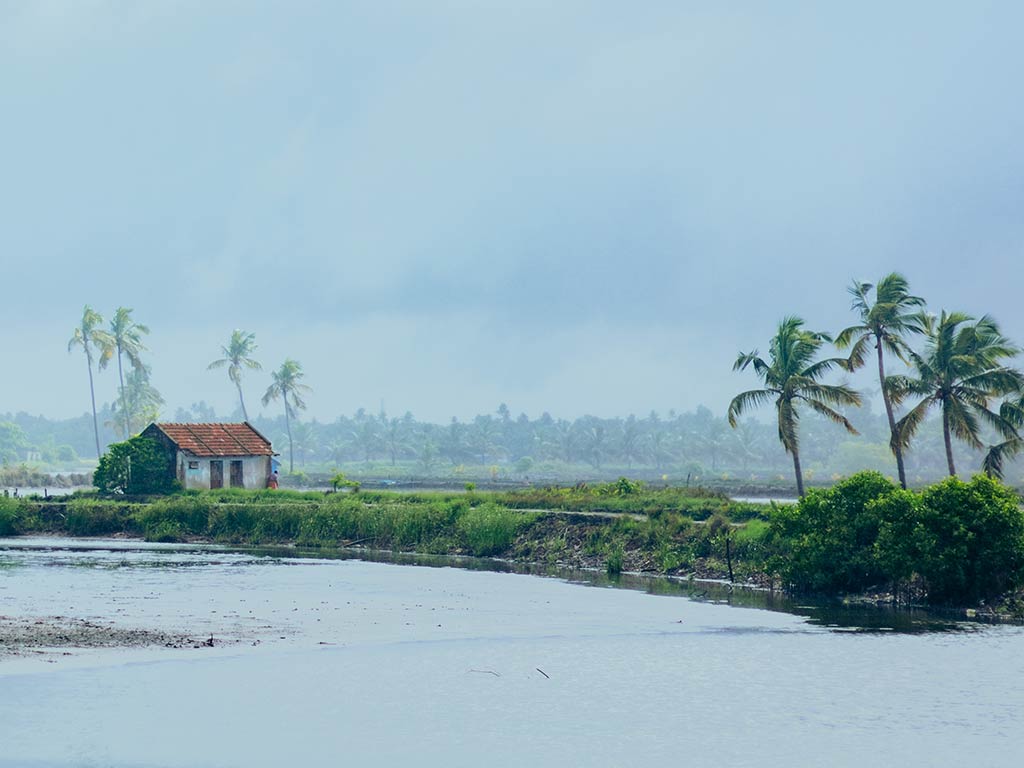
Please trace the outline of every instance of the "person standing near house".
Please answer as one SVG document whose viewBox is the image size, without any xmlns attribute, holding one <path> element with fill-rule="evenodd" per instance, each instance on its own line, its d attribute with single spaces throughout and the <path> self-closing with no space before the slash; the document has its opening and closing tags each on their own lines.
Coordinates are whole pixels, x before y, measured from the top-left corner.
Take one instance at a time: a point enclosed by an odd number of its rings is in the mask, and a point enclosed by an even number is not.
<svg viewBox="0 0 1024 768">
<path fill-rule="evenodd" d="M 268 478 L 267 483 L 267 489 L 277 489 L 279 486 L 278 470 L 274 470 Z"/>
</svg>

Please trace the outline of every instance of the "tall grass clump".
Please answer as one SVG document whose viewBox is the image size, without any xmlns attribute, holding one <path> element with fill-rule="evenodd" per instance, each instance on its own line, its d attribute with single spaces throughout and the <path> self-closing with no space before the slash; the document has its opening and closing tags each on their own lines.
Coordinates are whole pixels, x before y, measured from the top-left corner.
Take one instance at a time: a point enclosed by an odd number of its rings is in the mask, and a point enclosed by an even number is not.
<svg viewBox="0 0 1024 768">
<path fill-rule="evenodd" d="M 134 534 L 139 532 L 139 527 L 135 516 L 138 505 L 99 499 L 77 498 L 67 502 L 65 509 L 64 530 L 72 536 L 100 536 L 118 533 L 127 533 Z"/>
<path fill-rule="evenodd" d="M 207 520 L 207 534 L 216 539 L 232 543 L 243 543 L 258 544 L 290 541 L 298 538 L 304 513 L 305 505 L 264 503 L 248 505 L 224 504 L 215 505 L 210 511 Z"/>
<path fill-rule="evenodd" d="M 536 516 L 501 507 L 493 503 L 490 502 L 468 509 L 459 517 L 457 525 L 458 531 L 467 548 L 474 556 L 492 556 L 501 554 L 509 550 L 520 528 L 532 521 Z"/>
<path fill-rule="evenodd" d="M 615 542 L 609 547 L 605 563 L 607 576 L 616 577 L 622 573 L 624 565 L 624 556 L 625 558 L 624 548 L 621 542 Z"/>
<path fill-rule="evenodd" d="M 23 532 L 27 515 L 25 507 L 19 499 L 7 497 L 0 497 L 0 536 L 14 536 Z"/>
<path fill-rule="evenodd" d="M 203 495 L 182 494 L 163 498 L 143 508 L 137 513 L 136 518 L 145 538 L 150 541 L 180 541 L 189 536 L 203 536 L 207 534 L 210 515 L 215 503 Z"/>
</svg>

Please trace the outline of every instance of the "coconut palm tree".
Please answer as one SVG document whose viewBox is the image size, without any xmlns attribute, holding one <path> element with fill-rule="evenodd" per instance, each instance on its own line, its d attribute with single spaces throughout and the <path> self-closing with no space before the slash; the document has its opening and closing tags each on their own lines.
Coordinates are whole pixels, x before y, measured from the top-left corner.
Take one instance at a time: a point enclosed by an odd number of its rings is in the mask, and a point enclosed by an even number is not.
<svg viewBox="0 0 1024 768">
<path fill-rule="evenodd" d="M 287 358 L 278 370 L 272 372 L 273 383 L 269 386 L 262 398 L 263 405 L 267 405 L 271 402 L 280 398 L 284 401 L 286 425 L 289 442 L 289 473 L 294 472 L 294 448 L 290 420 L 297 410 L 303 410 L 307 407 L 302 397 L 303 393 L 310 392 L 311 388 L 299 382 L 304 376 L 301 365 L 296 361 Z"/>
<path fill-rule="evenodd" d="M 1024 395 L 1002 402 L 1000 409 L 1000 416 L 1014 429 L 1014 433 L 1002 442 L 989 446 L 983 461 L 982 469 L 988 476 L 1003 479 L 1005 461 L 1019 454 L 1024 448 L 1024 437 L 1019 433 L 1024 426 Z"/>
<path fill-rule="evenodd" d="M 736 429 L 739 416 L 750 408 L 774 401 L 777 413 L 778 435 L 785 450 L 792 456 L 798 493 L 801 497 L 805 494 L 800 462 L 798 427 L 799 419 L 798 404 L 804 404 L 817 413 L 843 426 L 852 434 L 859 434 L 847 418 L 834 408 L 844 406 L 860 406 L 860 394 L 845 385 L 822 384 L 818 379 L 834 368 L 846 369 L 848 361 L 842 358 L 828 358 L 815 360 L 823 344 L 832 340 L 827 334 L 804 330 L 802 318 L 791 316 L 783 319 L 770 343 L 768 362 L 761 358 L 756 350 L 738 355 L 732 370 L 737 371 L 752 367 L 765 384 L 765 388 L 743 392 L 736 396 L 729 405 L 728 416 L 729 425 Z"/>
<path fill-rule="evenodd" d="M 988 425 L 1003 437 L 1014 438 L 1016 434 L 1012 420 L 989 406 L 994 399 L 1019 392 L 1024 386 L 1024 375 L 1002 362 L 1019 354 L 1020 349 L 1002 335 L 995 321 L 988 315 L 976 320 L 964 313 L 943 311 L 939 317 L 921 314 L 919 319 L 927 337 L 922 353 L 909 352 L 909 359 L 917 375 L 890 377 L 888 383 L 895 403 L 915 395 L 923 397 L 896 425 L 901 448 L 907 449 L 931 407 L 936 406 L 941 410 L 944 442 L 949 475 L 956 475 L 952 444 L 953 436 L 976 449 L 983 449 L 982 434 L 983 425 Z"/>
<path fill-rule="evenodd" d="M 847 289 L 853 298 L 852 309 L 860 316 L 860 323 L 849 327 L 840 332 L 835 341 L 836 348 L 843 349 L 852 346 L 849 357 L 850 371 L 865 365 L 868 346 L 873 343 L 876 352 L 878 375 L 890 431 L 890 447 L 896 458 L 899 481 L 903 488 L 907 487 L 902 447 L 898 439 L 892 400 L 887 388 L 883 353 L 887 351 L 906 363 L 909 347 L 904 337 L 908 334 L 925 332 L 919 321 L 919 310 L 925 304 L 924 299 L 910 294 L 908 282 L 904 276 L 894 272 L 882 278 L 877 284 L 855 282 Z M 873 287 L 875 292 L 874 304 L 868 297 Z"/>
<path fill-rule="evenodd" d="M 100 443 L 98 433 L 98 423 L 94 389 L 93 368 L 93 361 L 94 353 L 98 356 L 101 367 L 112 353 L 112 341 L 109 335 L 101 327 L 103 323 L 103 317 L 87 304 L 84 308 L 80 325 L 75 328 L 73 335 L 68 343 L 69 354 L 75 346 L 80 346 L 84 351 L 87 361 L 97 457 L 101 456 Z"/>
<path fill-rule="evenodd" d="M 141 430 L 148 424 L 158 420 L 160 408 L 165 402 L 161 394 L 150 382 L 151 367 L 141 363 L 136 367 L 132 367 L 126 377 L 123 399 L 128 416 L 123 415 L 120 407 L 112 408 L 114 426 L 126 425 L 126 434 L 134 434 Z"/>
<path fill-rule="evenodd" d="M 247 368 L 251 370 L 260 370 L 262 365 L 251 357 L 257 347 L 254 334 L 237 329 L 233 331 L 228 345 L 222 347 L 223 357 L 209 364 L 208 370 L 216 369 L 228 366 L 229 379 L 235 384 L 238 394 L 245 421 L 249 421 L 240 382 L 243 368 Z"/>
<path fill-rule="evenodd" d="M 149 328 L 134 321 L 131 316 L 133 308 L 119 307 L 111 321 L 108 336 L 109 353 L 100 359 L 99 367 L 103 369 L 112 357 L 116 356 L 118 366 L 120 407 L 122 419 L 122 436 L 127 439 L 130 435 L 133 412 L 126 397 L 125 380 L 123 369 L 123 357 L 127 357 L 134 370 L 142 366 L 141 353 L 146 350 L 142 340 L 143 335 L 149 334 Z"/>
</svg>

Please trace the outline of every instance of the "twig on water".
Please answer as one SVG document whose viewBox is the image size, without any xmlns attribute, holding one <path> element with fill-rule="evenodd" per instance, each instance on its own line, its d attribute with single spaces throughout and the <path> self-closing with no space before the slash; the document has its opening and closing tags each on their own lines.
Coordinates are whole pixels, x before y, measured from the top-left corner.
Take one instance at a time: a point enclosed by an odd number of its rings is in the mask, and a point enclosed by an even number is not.
<svg viewBox="0 0 1024 768">
<path fill-rule="evenodd" d="M 491 670 L 470 669 L 469 672 L 486 674 L 490 674 L 500 678 L 501 675 L 495 671 Z"/>
<path fill-rule="evenodd" d="M 534 668 L 547 679 L 550 679 L 550 676 L 541 669 L 539 668 Z"/>
</svg>

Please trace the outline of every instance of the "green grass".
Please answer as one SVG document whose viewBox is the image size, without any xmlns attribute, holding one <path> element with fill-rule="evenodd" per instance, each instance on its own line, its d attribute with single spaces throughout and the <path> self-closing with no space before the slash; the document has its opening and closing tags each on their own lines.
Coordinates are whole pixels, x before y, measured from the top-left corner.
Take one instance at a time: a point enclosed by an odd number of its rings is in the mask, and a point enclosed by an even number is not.
<svg viewBox="0 0 1024 768">
<path fill-rule="evenodd" d="M 533 522 L 535 515 L 528 513 L 516 512 L 490 502 L 467 510 L 458 519 L 457 528 L 468 550 L 476 556 L 490 556 L 505 553 L 511 546 L 518 531 Z"/>
<path fill-rule="evenodd" d="M 117 533 L 137 534 L 141 532 L 136 517 L 141 505 L 99 499 L 77 498 L 68 502 L 65 508 L 64 531 L 73 536 L 102 536 Z"/>
<path fill-rule="evenodd" d="M 28 506 L 19 499 L 0 496 L 0 536 L 12 536 L 19 535 L 25 528 L 29 515 Z"/>
<path fill-rule="evenodd" d="M 52 501 L 48 507 L 49 529 L 31 516 L 31 503 L 11 500 L 0 508 L 0 530 L 15 534 L 44 530 L 62 530 L 72 535 L 139 534 L 152 541 L 212 540 L 239 545 L 285 543 L 324 548 L 359 545 L 369 548 L 539 560 L 544 562 L 573 561 L 581 555 L 617 574 L 625 565 L 675 573 L 701 558 L 725 558 L 725 532 L 733 530 L 733 559 L 763 558 L 767 526 L 758 516 L 765 512 L 754 505 L 735 505 L 720 494 L 700 489 L 652 488 L 624 479 L 605 485 L 531 489 L 510 492 L 462 491 L 324 493 L 311 491 L 222 489 L 213 491 L 188 491 L 143 501 L 99 497 L 94 494 L 76 495 L 64 506 Z M 544 511 L 624 513 L 617 517 L 561 517 Z M 751 519 L 748 526 L 734 530 L 728 521 L 732 514 Z"/>
</svg>

